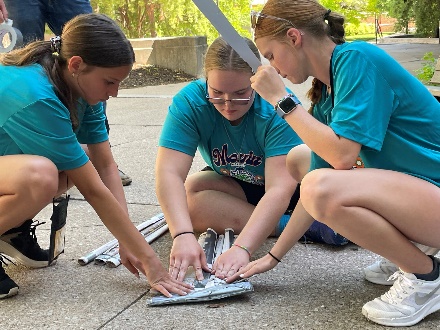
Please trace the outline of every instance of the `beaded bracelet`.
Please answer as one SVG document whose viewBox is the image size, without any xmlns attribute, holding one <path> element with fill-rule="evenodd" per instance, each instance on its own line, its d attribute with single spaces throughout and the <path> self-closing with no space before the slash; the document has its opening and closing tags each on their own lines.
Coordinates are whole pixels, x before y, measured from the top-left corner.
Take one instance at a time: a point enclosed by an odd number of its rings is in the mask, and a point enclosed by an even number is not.
<svg viewBox="0 0 440 330">
<path fill-rule="evenodd" d="M 269 251 L 268 254 L 279 263 L 282 261 L 276 257 Z"/>
<path fill-rule="evenodd" d="M 250 258 L 251 258 L 251 254 L 249 250 L 244 246 L 243 246 L 236 244 L 232 244 L 232 246 L 235 246 L 240 248 L 244 250 L 248 253 L 249 257 Z"/>
<path fill-rule="evenodd" d="M 191 234 L 195 235 L 195 233 L 191 231 L 184 231 L 186 232 L 182 232 L 175 235 L 173 239 L 174 239 L 179 236 L 182 235 L 187 234 Z"/>
</svg>

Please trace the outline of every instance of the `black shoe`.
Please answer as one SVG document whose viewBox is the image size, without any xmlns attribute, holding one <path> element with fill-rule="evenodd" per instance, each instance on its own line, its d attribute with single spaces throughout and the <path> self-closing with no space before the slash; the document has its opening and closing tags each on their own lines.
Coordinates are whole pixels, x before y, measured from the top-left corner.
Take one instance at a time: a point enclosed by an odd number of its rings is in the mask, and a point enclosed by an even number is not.
<svg viewBox="0 0 440 330">
<path fill-rule="evenodd" d="M 120 179 L 121 177 L 122 184 L 123 186 L 127 186 L 131 184 L 132 183 L 132 179 L 122 171 L 119 169 L 118 168 Z"/>
<path fill-rule="evenodd" d="M 37 221 L 33 222 L 33 220 L 27 220 L 19 227 L 10 229 L 2 235 L 0 237 L 0 253 L 4 253 L 27 267 L 36 268 L 48 267 L 49 254 L 48 250 L 42 249 L 39 245 L 35 233 L 36 226 L 43 224 Z"/>
<path fill-rule="evenodd" d="M 9 259 L 4 256 L 3 257 L 0 253 L 0 299 L 11 297 L 17 294 L 19 290 L 19 286 L 6 274 L 4 268 L 2 267 L 2 263 L 6 265 L 6 262 L 2 259 L 4 258 L 10 261 Z"/>
</svg>

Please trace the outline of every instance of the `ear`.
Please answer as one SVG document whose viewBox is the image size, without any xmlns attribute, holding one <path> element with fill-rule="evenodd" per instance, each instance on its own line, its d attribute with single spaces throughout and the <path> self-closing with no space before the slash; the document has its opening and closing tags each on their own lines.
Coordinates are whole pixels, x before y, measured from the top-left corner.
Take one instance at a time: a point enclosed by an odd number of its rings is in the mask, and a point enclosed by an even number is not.
<svg viewBox="0 0 440 330">
<path fill-rule="evenodd" d="M 292 46 L 299 45 L 301 44 L 302 39 L 302 35 L 301 31 L 295 28 L 292 28 L 288 29 L 286 34 L 289 41 L 291 42 Z"/>
<path fill-rule="evenodd" d="M 68 61 L 68 69 L 70 73 L 71 74 L 75 74 L 80 73 L 83 69 L 85 65 L 85 64 L 81 57 L 79 56 L 72 56 Z"/>
</svg>

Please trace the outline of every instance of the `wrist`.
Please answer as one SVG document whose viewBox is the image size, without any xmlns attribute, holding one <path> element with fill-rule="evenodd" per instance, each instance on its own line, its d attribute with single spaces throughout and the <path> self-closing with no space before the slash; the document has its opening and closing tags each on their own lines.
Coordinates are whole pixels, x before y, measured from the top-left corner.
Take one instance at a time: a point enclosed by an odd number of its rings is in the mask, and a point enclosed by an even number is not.
<svg viewBox="0 0 440 330">
<path fill-rule="evenodd" d="M 173 240 L 180 236 L 188 235 L 192 235 L 195 236 L 195 233 L 192 231 L 183 231 L 181 232 L 180 232 L 176 234 L 173 236 Z"/>
<path fill-rule="evenodd" d="M 274 107 L 274 111 L 282 118 L 284 119 L 284 117 L 294 111 L 300 103 L 299 99 L 292 93 L 289 93 L 284 96 L 277 101 Z"/>
<path fill-rule="evenodd" d="M 269 251 L 268 254 L 270 257 L 278 263 L 281 263 L 281 258 L 280 258 L 276 256 L 272 253 Z"/>
<path fill-rule="evenodd" d="M 231 248 L 232 247 L 236 247 L 241 249 L 245 251 L 246 251 L 247 255 L 248 254 L 250 260 L 251 256 L 251 253 L 248 248 L 242 245 L 236 244 L 232 244 Z"/>
</svg>

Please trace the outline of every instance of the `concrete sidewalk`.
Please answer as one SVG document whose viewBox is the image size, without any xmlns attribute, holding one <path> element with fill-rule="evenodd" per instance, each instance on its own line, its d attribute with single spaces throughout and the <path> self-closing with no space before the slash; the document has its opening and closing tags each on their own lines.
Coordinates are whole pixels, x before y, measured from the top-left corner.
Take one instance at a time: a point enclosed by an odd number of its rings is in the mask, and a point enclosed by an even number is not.
<svg viewBox="0 0 440 330">
<path fill-rule="evenodd" d="M 79 266 L 77 259 L 113 238 L 91 208 L 78 192 L 72 189 L 72 199 L 69 206 L 65 254 L 61 255 L 56 265 L 49 268 L 36 270 L 12 265 L 7 267 L 7 272 L 20 286 L 20 294 L 13 298 L 0 301 L 1 314 L 0 319 L 1 329 L 200 329 L 339 329 L 383 329 L 384 327 L 369 322 L 360 312 L 363 304 L 384 293 L 388 288 L 366 282 L 363 278 L 362 269 L 376 260 L 377 256 L 354 245 L 338 248 L 333 248 L 317 244 L 308 245 L 298 244 L 275 269 L 268 273 L 259 275 L 252 279 L 255 291 L 249 294 L 214 302 L 158 307 L 147 307 L 146 300 L 151 297 L 145 278 L 138 280 L 122 266 L 112 269 L 92 264 Z M 114 155 L 121 169 L 133 178 L 133 184 L 124 188 L 132 221 L 137 224 L 161 212 L 154 190 L 154 166 L 158 138 L 171 98 L 185 83 L 126 90 L 121 90 L 120 97 L 109 100 L 108 113 L 111 129 L 110 138 Z M 435 51 L 437 57 L 440 53 L 440 47 L 436 45 L 380 45 L 410 70 L 420 67 L 420 58 L 428 51 Z M 172 241 L 168 232 L 151 245 L 167 268 Z M 35 219 L 48 222 L 38 228 L 37 233 L 42 246 L 48 246 L 51 208 L 47 207 Z M 412 329 L 439 329 L 440 311 L 430 316 Z M 275 239 L 270 239 L 256 252 L 254 259 L 263 256 L 274 243 Z M 309 86 L 303 85 L 291 87 L 307 105 L 304 95 Z M 192 170 L 197 172 L 205 165 L 197 153 Z"/>
</svg>

